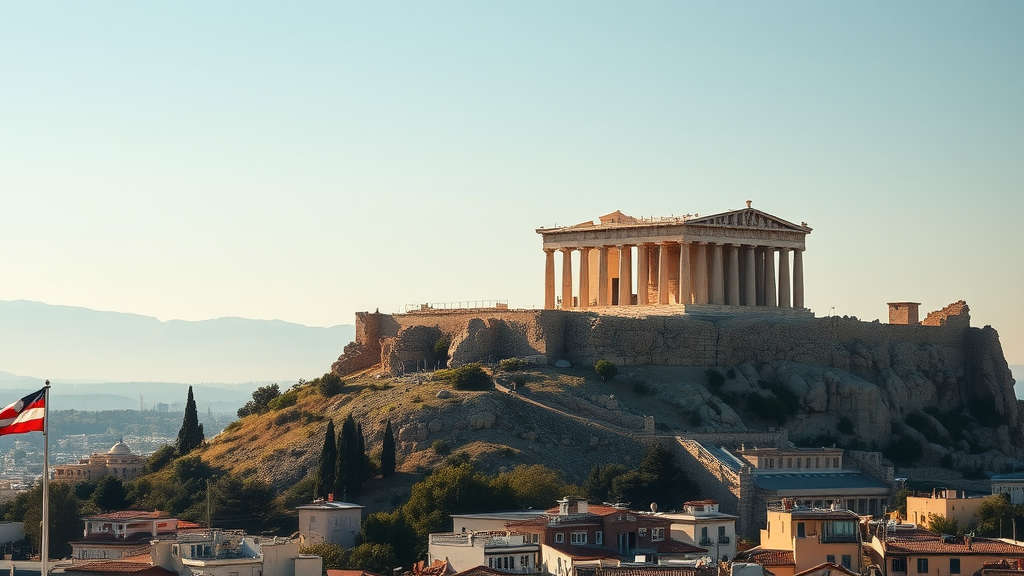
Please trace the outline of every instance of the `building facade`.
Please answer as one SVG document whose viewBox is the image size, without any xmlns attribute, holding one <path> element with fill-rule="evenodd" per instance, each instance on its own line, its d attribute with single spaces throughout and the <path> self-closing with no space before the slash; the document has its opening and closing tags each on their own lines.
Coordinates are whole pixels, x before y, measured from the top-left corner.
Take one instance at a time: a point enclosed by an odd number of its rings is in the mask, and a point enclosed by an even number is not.
<svg viewBox="0 0 1024 576">
<path fill-rule="evenodd" d="M 123 442 L 117 442 L 107 453 L 96 453 L 74 464 L 59 465 L 54 467 L 52 481 L 67 484 L 74 484 L 84 481 L 95 481 L 107 475 L 112 475 L 124 481 L 133 480 L 142 473 L 145 463 L 140 455 L 132 453 L 129 447 Z"/>
<path fill-rule="evenodd" d="M 618 211 L 600 217 L 598 224 L 592 221 L 570 226 L 538 229 L 545 254 L 545 308 L 586 309 L 594 306 L 667 305 L 701 306 L 712 305 L 748 308 L 804 309 L 803 253 L 806 235 L 812 231 L 806 224 L 798 225 L 752 208 L 749 200 L 746 208 L 703 217 L 695 215 L 645 219 L 628 216 Z M 561 287 L 559 300 L 555 284 L 555 252 L 561 253 Z M 574 269 L 574 252 L 579 263 Z M 634 277 L 638 291 L 633 293 Z"/>
<path fill-rule="evenodd" d="M 910 496 L 906 497 L 907 520 L 923 528 L 929 528 L 929 515 L 933 514 L 937 516 L 957 521 L 960 526 L 965 528 L 977 517 L 977 513 L 984 501 L 982 497 L 968 497 L 960 491 L 942 488 L 933 490 L 932 494 L 928 496 Z"/>
<path fill-rule="evenodd" d="M 736 551 L 736 526 L 737 516 L 724 513 L 719 510 L 719 504 L 716 500 L 685 501 L 682 513 L 665 513 L 660 515 L 671 520 L 671 536 L 676 540 L 706 549 L 713 560 L 728 560 L 734 558 Z"/>
<path fill-rule="evenodd" d="M 310 504 L 297 507 L 299 518 L 299 539 L 301 545 L 306 546 L 325 543 L 330 544 L 337 544 L 347 548 L 355 546 L 355 537 L 360 531 L 363 506 L 345 502 L 325 501 L 321 500 Z"/>
</svg>

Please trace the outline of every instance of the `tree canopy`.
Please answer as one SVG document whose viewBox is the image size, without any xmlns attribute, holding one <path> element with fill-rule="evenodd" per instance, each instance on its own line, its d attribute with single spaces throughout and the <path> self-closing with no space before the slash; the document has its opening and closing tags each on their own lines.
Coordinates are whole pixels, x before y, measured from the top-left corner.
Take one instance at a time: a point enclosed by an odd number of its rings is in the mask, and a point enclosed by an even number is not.
<svg viewBox="0 0 1024 576">
<path fill-rule="evenodd" d="M 202 445 L 204 439 L 203 425 L 199 423 L 196 404 L 194 398 L 192 386 L 189 386 L 183 421 L 182 425 L 178 433 L 177 444 L 177 452 L 182 455 L 187 454 L 196 448 Z"/>
</svg>

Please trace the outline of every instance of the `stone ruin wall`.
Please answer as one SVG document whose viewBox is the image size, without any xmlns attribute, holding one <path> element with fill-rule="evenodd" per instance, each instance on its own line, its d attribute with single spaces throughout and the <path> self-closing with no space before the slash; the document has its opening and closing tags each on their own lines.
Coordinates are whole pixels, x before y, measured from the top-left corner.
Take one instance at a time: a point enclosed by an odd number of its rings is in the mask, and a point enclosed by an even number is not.
<svg viewBox="0 0 1024 576">
<path fill-rule="evenodd" d="M 379 365 L 393 374 L 434 367 L 440 360 L 433 353 L 434 344 L 442 337 L 449 339 L 450 364 L 454 366 L 477 361 L 491 362 L 510 357 L 539 357 L 549 362 L 564 359 L 580 366 L 591 366 L 602 358 L 620 365 L 662 365 L 696 367 L 730 367 L 746 363 L 762 371 L 762 377 L 783 383 L 805 399 L 812 413 L 847 414 L 861 430 L 875 430 L 881 440 L 910 412 L 934 405 L 945 411 L 960 408 L 975 397 L 989 402 L 1017 429 L 1021 411 L 1013 392 L 1013 380 L 994 329 L 962 328 L 968 307 L 957 302 L 945 310 L 945 325 L 892 325 L 841 317 L 795 319 L 736 317 L 712 320 L 686 315 L 633 317 L 575 311 L 482 309 L 398 314 L 358 313 L 356 320 L 357 341 L 345 347 L 345 353 L 331 368 L 341 375 Z"/>
<path fill-rule="evenodd" d="M 930 312 L 921 323 L 923 326 L 945 326 L 961 328 L 966 328 L 970 326 L 970 313 L 968 305 L 964 300 L 960 300 L 949 305 L 937 311 Z"/>
</svg>

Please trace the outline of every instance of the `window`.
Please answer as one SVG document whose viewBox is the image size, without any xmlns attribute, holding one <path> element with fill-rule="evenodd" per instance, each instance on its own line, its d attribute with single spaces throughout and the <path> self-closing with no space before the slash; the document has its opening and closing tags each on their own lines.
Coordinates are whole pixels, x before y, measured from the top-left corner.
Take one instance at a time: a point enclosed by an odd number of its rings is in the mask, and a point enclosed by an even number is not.
<svg viewBox="0 0 1024 576">
<path fill-rule="evenodd" d="M 838 542 L 853 543 L 858 542 L 858 534 L 856 522 L 852 520 L 838 520 L 824 522 L 822 528 L 821 543 L 831 543 Z"/>
<path fill-rule="evenodd" d="M 820 459 L 817 457 L 815 457 L 815 468 L 820 468 Z"/>
<path fill-rule="evenodd" d="M 801 522 L 797 522 L 797 537 L 802 538 L 806 537 L 805 523 Z"/>
<path fill-rule="evenodd" d="M 638 531 L 638 536 L 643 537 L 645 537 L 647 533 L 647 529 L 645 528 L 639 528 Z"/>
<path fill-rule="evenodd" d="M 892 572 L 907 572 L 906 558 L 893 558 L 892 563 Z"/>
<path fill-rule="evenodd" d="M 850 569 L 852 565 L 852 556 L 848 554 L 841 555 L 841 562 L 843 567 Z"/>
<path fill-rule="evenodd" d="M 565 539 L 565 534 L 560 532 L 555 534 L 555 542 L 558 543 L 564 543 Z"/>
<path fill-rule="evenodd" d="M 787 468 L 792 468 L 793 466 L 793 462 L 792 458 L 787 458 Z"/>
<path fill-rule="evenodd" d="M 532 536 L 531 541 L 532 539 L 532 543 L 538 543 L 539 539 L 539 534 L 534 533 Z"/>
<path fill-rule="evenodd" d="M 520 566 L 523 568 L 527 568 L 530 566 L 529 557 L 530 556 L 524 555 L 520 557 Z"/>
<path fill-rule="evenodd" d="M 826 558 L 826 562 L 828 563 L 835 564 L 835 556 L 833 555 L 827 555 Z"/>
<path fill-rule="evenodd" d="M 595 534 L 595 544 L 598 545 L 603 545 L 603 531 L 596 531 Z"/>
<path fill-rule="evenodd" d="M 917 572 L 921 574 L 928 574 L 928 558 L 917 558 Z"/>
<path fill-rule="evenodd" d="M 808 468 L 812 467 L 811 466 L 811 460 L 808 456 L 808 458 L 806 458 L 806 463 L 805 467 Z"/>
<path fill-rule="evenodd" d="M 951 558 L 949 562 L 950 562 L 950 566 L 949 570 L 950 574 L 959 574 L 961 571 L 960 562 L 960 558 Z"/>
<path fill-rule="evenodd" d="M 664 540 L 664 528 L 651 528 L 651 538 L 652 542 L 658 542 Z"/>
<path fill-rule="evenodd" d="M 572 532 L 570 536 L 570 540 L 571 544 L 586 544 L 588 540 L 588 533 L 584 531 L 580 531 L 578 532 Z"/>
<path fill-rule="evenodd" d="M 833 459 L 833 468 L 839 468 L 839 458 L 837 457 Z"/>
</svg>

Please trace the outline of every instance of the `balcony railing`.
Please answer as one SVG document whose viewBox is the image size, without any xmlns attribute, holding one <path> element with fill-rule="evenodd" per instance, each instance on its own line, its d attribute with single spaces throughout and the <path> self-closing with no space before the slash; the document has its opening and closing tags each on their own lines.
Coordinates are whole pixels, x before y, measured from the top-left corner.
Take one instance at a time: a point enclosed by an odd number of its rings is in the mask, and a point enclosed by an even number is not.
<svg viewBox="0 0 1024 576">
<path fill-rule="evenodd" d="M 705 537 L 700 540 L 699 545 L 702 546 L 711 546 L 715 544 L 713 540 L 711 538 Z"/>
<path fill-rule="evenodd" d="M 729 536 L 724 536 L 724 535 L 718 537 L 718 543 L 721 544 L 728 544 L 732 541 L 731 540 Z"/>
</svg>

